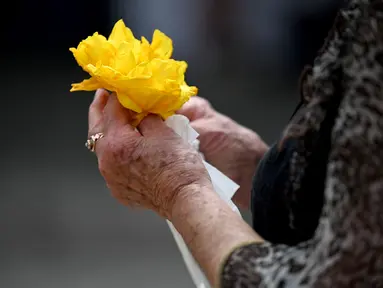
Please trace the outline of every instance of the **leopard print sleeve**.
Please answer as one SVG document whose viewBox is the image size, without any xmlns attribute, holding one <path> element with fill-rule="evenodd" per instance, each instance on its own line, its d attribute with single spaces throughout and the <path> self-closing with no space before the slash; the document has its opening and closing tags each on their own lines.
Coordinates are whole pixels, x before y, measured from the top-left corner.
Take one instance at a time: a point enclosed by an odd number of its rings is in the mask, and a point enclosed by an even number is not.
<svg viewBox="0 0 383 288">
<path fill-rule="evenodd" d="M 221 277 L 221 287 L 383 287 L 383 116 L 383 0 L 356 0 L 349 2 L 348 6 L 341 11 L 328 41 L 314 63 L 311 82 L 312 97 L 305 110 L 298 114 L 286 130 L 286 137 L 297 137 L 302 143 L 291 158 L 290 181 L 298 180 L 309 156 L 315 152 L 312 145 L 316 134 L 325 118 L 328 105 L 333 99 L 337 99 L 337 112 L 331 131 L 331 147 L 329 152 L 324 183 L 324 202 L 318 226 L 312 238 L 294 246 L 268 243 L 247 245 L 236 249 L 230 254 L 223 267 Z"/>
</svg>

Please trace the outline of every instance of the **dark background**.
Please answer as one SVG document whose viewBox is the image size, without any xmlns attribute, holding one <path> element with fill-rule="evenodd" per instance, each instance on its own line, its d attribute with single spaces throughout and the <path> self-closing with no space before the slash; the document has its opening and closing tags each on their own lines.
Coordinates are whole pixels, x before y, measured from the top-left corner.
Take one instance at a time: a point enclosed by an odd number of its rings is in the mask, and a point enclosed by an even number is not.
<svg viewBox="0 0 383 288">
<path fill-rule="evenodd" d="M 109 194 L 97 170 L 96 158 L 83 147 L 87 132 L 87 110 L 93 93 L 69 93 L 71 83 L 81 81 L 85 75 L 77 65 L 68 49 L 96 31 L 107 36 L 116 20 L 123 18 L 136 35 L 150 37 L 156 27 L 173 38 L 175 46 L 175 57 L 189 61 L 188 83 L 200 87 L 200 95 L 209 99 L 216 108 L 255 130 L 269 143 L 277 138 L 298 101 L 297 84 L 299 73 L 304 64 L 310 63 L 332 24 L 339 1 L 321 0 L 148 0 L 104 1 L 95 0 L 25 1 L 2 4 L 1 75 L 3 108 L 0 114 L 5 125 L 1 130 L 0 219 L 0 287 L 9 288 L 35 287 L 40 288 L 169 287 L 193 287 L 176 246 L 164 220 L 147 211 L 132 211 L 118 204 Z"/>
</svg>

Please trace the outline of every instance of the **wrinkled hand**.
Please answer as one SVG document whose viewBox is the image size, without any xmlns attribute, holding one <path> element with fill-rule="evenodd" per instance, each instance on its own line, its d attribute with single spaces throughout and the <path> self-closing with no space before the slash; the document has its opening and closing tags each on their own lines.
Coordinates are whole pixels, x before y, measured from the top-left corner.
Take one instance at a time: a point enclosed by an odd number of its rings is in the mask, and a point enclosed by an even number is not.
<svg viewBox="0 0 383 288">
<path fill-rule="evenodd" d="M 249 208 L 252 179 L 258 163 L 260 159 L 268 149 L 267 145 L 263 142 L 257 134 L 233 121 L 233 120 L 219 113 L 212 108 L 208 101 L 199 97 L 194 97 L 189 101 L 177 113 L 184 115 L 191 121 L 191 125 L 200 135 L 198 139 L 200 140 L 200 150 L 204 155 L 206 160 L 234 181 L 240 185 L 240 188 L 234 196 L 233 199 L 236 204 L 242 208 Z"/>
<path fill-rule="evenodd" d="M 126 205 L 139 206 L 153 210 L 165 218 L 170 218 L 173 205 L 189 185 L 211 186 L 211 181 L 199 155 L 189 144 L 185 142 L 157 116 L 147 116 L 135 130 L 131 125 L 133 114 L 121 106 L 114 94 L 109 95 L 105 90 L 98 90 L 89 110 L 89 136 L 100 132 L 104 133 L 104 138 L 98 140 L 95 151 L 98 159 L 99 169 L 107 184 L 113 196 Z"/>
</svg>

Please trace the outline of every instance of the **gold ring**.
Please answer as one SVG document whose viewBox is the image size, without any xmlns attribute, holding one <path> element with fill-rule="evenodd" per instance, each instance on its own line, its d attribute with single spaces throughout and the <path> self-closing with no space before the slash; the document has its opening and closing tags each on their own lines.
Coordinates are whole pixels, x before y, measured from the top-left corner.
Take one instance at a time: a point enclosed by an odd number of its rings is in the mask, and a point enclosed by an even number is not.
<svg viewBox="0 0 383 288">
<path fill-rule="evenodd" d="M 96 142 L 100 139 L 104 137 L 104 134 L 102 133 L 97 133 L 95 134 L 90 136 L 86 142 L 85 145 L 86 148 L 92 152 L 96 151 L 95 150 Z"/>
</svg>

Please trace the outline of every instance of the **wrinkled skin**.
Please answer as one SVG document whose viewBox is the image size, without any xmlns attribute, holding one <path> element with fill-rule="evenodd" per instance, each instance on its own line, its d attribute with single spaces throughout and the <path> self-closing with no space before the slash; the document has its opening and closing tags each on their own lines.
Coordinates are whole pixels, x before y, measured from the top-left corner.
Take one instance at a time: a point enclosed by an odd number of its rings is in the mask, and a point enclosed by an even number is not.
<svg viewBox="0 0 383 288">
<path fill-rule="evenodd" d="M 95 151 L 98 159 L 99 169 L 112 195 L 125 205 L 142 207 L 153 210 L 163 217 L 170 219 L 174 203 L 187 192 L 190 185 L 201 187 L 211 187 L 211 181 L 199 155 L 190 145 L 186 143 L 158 117 L 151 115 L 146 117 L 135 130 L 130 124 L 133 118 L 131 112 L 122 107 L 115 95 L 99 89 L 89 110 L 89 135 L 101 132 L 105 135 L 103 139 L 98 140 Z"/>
<path fill-rule="evenodd" d="M 241 186 L 233 198 L 234 202 L 243 209 L 249 208 L 252 179 L 259 161 L 268 149 L 267 145 L 264 143 L 256 133 L 240 125 L 224 115 L 221 114 L 214 110 L 208 101 L 200 97 L 193 97 L 177 113 L 184 115 L 189 118 L 192 127 L 200 134 L 199 138 L 200 142 L 200 150 L 204 155 L 207 161 L 233 180 Z"/>
</svg>

